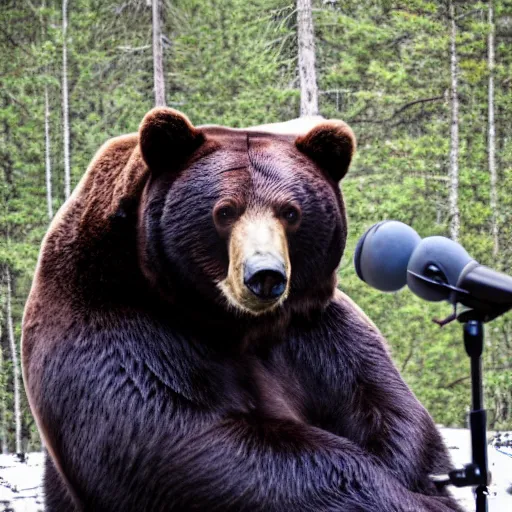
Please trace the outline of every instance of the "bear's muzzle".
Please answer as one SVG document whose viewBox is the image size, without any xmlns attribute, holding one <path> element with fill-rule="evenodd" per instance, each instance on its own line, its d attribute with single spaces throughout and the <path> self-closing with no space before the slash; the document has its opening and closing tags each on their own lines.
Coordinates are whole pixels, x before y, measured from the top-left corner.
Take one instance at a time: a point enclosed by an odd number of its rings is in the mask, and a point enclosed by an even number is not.
<svg viewBox="0 0 512 512">
<path fill-rule="evenodd" d="M 248 211 L 237 220 L 232 230 L 229 242 L 229 264 L 228 275 L 219 285 L 229 304 L 237 309 L 256 315 L 270 311 L 284 302 L 288 295 L 291 270 L 286 233 L 284 226 L 270 211 Z"/>
</svg>

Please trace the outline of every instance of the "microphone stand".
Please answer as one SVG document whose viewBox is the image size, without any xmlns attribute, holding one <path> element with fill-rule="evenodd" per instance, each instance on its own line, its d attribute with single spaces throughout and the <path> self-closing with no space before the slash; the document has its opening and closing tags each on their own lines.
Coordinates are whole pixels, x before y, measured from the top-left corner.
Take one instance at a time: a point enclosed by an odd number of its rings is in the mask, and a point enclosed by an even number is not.
<svg viewBox="0 0 512 512">
<path fill-rule="evenodd" d="M 467 310 L 456 316 L 457 320 L 463 324 L 463 336 L 466 353 L 470 357 L 471 371 L 472 407 L 470 413 L 470 423 L 472 454 L 472 462 L 461 469 L 453 470 L 446 475 L 435 475 L 431 477 L 438 489 L 450 484 L 458 487 L 474 486 L 475 490 L 476 512 L 487 512 L 487 506 L 488 486 L 490 482 L 490 473 L 488 469 L 487 452 L 486 411 L 483 407 L 482 374 L 482 363 L 481 356 L 483 351 L 484 331 L 484 322 L 480 313 L 474 310 Z"/>
<path fill-rule="evenodd" d="M 437 268 L 433 264 L 426 270 L 431 271 L 429 276 L 419 274 L 409 270 L 409 273 L 435 290 L 444 290 L 450 297 L 449 302 L 453 304 L 455 308 L 454 314 L 444 320 L 435 322 L 442 326 L 456 319 L 463 325 L 463 334 L 465 350 L 470 359 L 471 371 L 472 407 L 470 413 L 470 423 L 472 454 L 472 462 L 461 469 L 452 470 L 446 475 L 431 475 L 431 479 L 439 489 L 451 484 L 457 487 L 475 486 L 476 512 L 487 512 L 488 485 L 490 484 L 490 473 L 488 469 L 487 452 L 486 411 L 483 407 L 482 374 L 482 357 L 484 336 L 484 323 L 492 320 L 512 309 L 510 304 L 494 304 L 473 298 L 469 292 L 462 287 L 450 285 L 445 281 L 437 279 L 439 273 Z M 467 308 L 457 314 L 456 304 L 461 304 Z"/>
<path fill-rule="evenodd" d="M 477 485 L 475 490 L 476 498 L 476 512 L 487 512 L 487 500 L 488 490 L 487 486 L 490 482 L 488 467 L 487 452 L 486 417 L 486 411 L 483 407 L 482 374 L 482 364 L 481 357 L 483 349 L 484 329 L 482 320 L 468 320 L 464 325 L 464 343 L 467 354 L 470 358 L 471 366 L 472 408 L 470 415 L 470 420 L 472 451 L 472 463 L 466 469 L 466 479 L 470 485 Z"/>
</svg>

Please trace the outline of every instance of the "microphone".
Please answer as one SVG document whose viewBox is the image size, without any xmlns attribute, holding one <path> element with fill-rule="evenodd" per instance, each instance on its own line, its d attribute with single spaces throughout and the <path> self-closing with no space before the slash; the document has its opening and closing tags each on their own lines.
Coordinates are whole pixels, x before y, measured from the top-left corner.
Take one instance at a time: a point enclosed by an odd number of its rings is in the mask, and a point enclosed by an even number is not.
<svg viewBox="0 0 512 512">
<path fill-rule="evenodd" d="M 414 229 L 399 221 L 388 220 L 375 223 L 360 239 L 356 247 L 354 261 L 356 272 L 360 279 L 376 289 L 387 292 L 397 291 L 405 286 L 407 282 L 407 265 L 415 248 L 421 242 L 421 238 Z"/>
<path fill-rule="evenodd" d="M 413 228 L 401 222 L 393 220 L 385 220 L 377 223 L 370 227 L 360 239 L 355 249 L 354 262 L 357 275 L 360 279 L 376 289 L 387 292 L 397 291 L 407 285 L 413 293 L 427 301 L 440 301 L 445 300 L 453 304 L 459 303 L 467 307 L 495 317 L 512 308 L 512 277 L 493 270 L 476 262 L 460 244 L 441 236 L 433 236 L 422 239 Z"/>
</svg>

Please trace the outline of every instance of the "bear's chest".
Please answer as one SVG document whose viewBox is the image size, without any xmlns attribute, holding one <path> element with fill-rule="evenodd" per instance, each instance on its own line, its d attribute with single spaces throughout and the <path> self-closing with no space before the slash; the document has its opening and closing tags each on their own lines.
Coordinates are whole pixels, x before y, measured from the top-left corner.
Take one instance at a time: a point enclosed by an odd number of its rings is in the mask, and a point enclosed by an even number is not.
<svg viewBox="0 0 512 512">
<path fill-rule="evenodd" d="M 258 414 L 268 418 L 284 420 L 304 421 L 303 406 L 304 402 L 303 391 L 300 384 L 291 373 L 289 368 L 267 368 L 260 364 L 254 363 L 252 370 L 254 401 L 254 409 Z"/>
<path fill-rule="evenodd" d="M 225 382 L 224 388 L 226 392 L 224 399 L 228 410 L 234 410 L 255 417 L 270 419 L 298 421 L 304 421 L 304 405 L 306 401 L 301 383 L 293 370 L 289 365 L 261 359 L 253 356 L 249 356 L 240 359 L 233 364 L 228 364 L 227 374 L 228 378 Z"/>
</svg>

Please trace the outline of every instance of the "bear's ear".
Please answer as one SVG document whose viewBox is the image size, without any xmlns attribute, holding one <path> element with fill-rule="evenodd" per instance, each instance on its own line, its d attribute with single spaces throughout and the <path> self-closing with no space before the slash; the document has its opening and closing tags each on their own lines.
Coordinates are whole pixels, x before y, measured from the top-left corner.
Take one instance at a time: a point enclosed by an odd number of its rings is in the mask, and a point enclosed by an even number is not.
<svg viewBox="0 0 512 512">
<path fill-rule="evenodd" d="M 327 120 L 318 124 L 307 133 L 296 138 L 295 143 L 296 147 L 320 166 L 334 181 L 338 182 L 346 175 L 356 149 L 356 138 L 352 130 L 347 124 L 342 121 L 334 120 Z"/>
<path fill-rule="evenodd" d="M 151 171 L 159 172 L 176 168 L 204 142 L 204 136 L 201 131 L 195 128 L 185 115 L 173 109 L 165 107 L 155 107 L 144 116 L 139 129 L 139 142 L 143 159 Z"/>
</svg>

